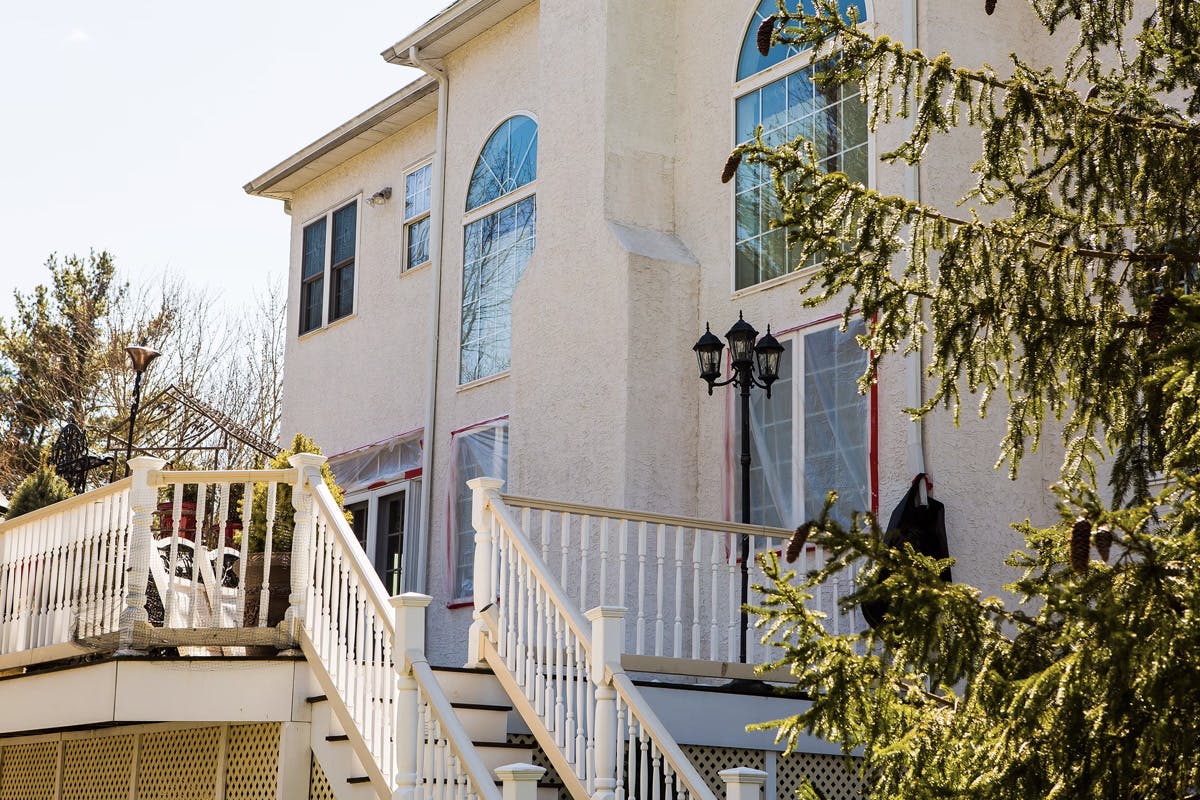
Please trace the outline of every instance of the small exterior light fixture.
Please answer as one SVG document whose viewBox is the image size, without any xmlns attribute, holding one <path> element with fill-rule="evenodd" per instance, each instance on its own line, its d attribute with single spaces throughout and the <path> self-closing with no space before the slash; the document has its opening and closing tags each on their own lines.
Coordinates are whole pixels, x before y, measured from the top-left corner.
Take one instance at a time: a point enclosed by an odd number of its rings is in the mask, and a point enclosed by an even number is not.
<svg viewBox="0 0 1200 800">
<path fill-rule="evenodd" d="M 752 325 L 746 322 L 739 311 L 739 320 L 731 327 L 726 336 L 730 349 L 732 366 L 737 370 L 751 367 L 753 360 L 754 344 L 757 337 L 757 332 Z"/>
<path fill-rule="evenodd" d="M 130 345 L 125 349 L 130 358 L 135 373 L 135 377 L 130 414 L 129 429 L 126 452 L 126 475 L 130 472 L 129 463 L 132 453 L 136 419 L 140 400 L 140 387 L 143 374 L 153 360 L 160 356 L 160 352 L 143 344 Z"/>
<path fill-rule="evenodd" d="M 126 351 L 130 358 L 135 374 L 140 376 L 146 370 L 150 363 L 160 355 L 160 352 L 142 344 L 127 346 Z"/>
<path fill-rule="evenodd" d="M 693 349 L 697 356 L 700 372 L 700 377 L 707 382 L 709 395 L 713 392 L 714 384 L 721 375 L 721 356 L 725 345 L 713 334 L 706 322 L 706 331 L 693 347 Z"/>
<path fill-rule="evenodd" d="M 368 204 L 372 206 L 384 205 L 392 196 L 392 187 L 385 187 L 377 192 L 368 199 Z"/>
<path fill-rule="evenodd" d="M 771 385 L 778 379 L 781 354 L 784 352 L 784 348 L 771 333 L 769 324 L 766 333 L 762 336 L 754 347 L 757 369 L 759 378 L 764 385 L 768 399 L 771 395 Z"/>
</svg>

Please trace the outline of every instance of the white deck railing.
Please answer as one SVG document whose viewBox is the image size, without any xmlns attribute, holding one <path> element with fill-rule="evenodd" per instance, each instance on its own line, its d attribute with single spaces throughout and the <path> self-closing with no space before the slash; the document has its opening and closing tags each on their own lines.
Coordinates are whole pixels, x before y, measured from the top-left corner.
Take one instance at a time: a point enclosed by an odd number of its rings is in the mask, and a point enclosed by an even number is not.
<svg viewBox="0 0 1200 800">
<path fill-rule="evenodd" d="M 474 492 L 473 521 L 475 532 L 474 602 L 479 619 L 488 627 L 488 662 L 518 687 L 524 698 L 523 708 L 537 719 L 525 718 L 560 771 L 572 775 L 578 788 L 592 797 L 618 797 L 637 800 L 714 800 L 713 793 L 621 667 L 621 654 L 626 642 L 624 608 L 600 605 L 584 615 L 524 532 L 523 525 L 501 499 L 498 480 L 483 478 L 469 482 Z M 584 556 L 569 559 L 571 567 L 595 554 L 590 548 Z"/>
<path fill-rule="evenodd" d="M 738 661 L 741 623 L 741 536 L 749 536 L 748 587 L 767 582 L 758 557 L 769 550 L 781 554 L 793 532 L 785 529 L 556 502 L 505 495 L 502 502 L 520 519 L 520 527 L 535 548 L 549 574 L 568 590 L 575 608 L 612 605 L 629 609 L 623 652 L 630 655 L 725 662 Z M 837 578 L 819 588 L 811 604 L 825 615 L 831 632 L 848 632 L 860 623 L 837 608 L 842 586 Z M 761 640 L 761 633 L 752 627 L 747 632 L 747 663 L 760 664 L 776 659 L 779 653 Z M 793 566 L 801 572 L 823 566 L 824 552 L 810 545 Z M 749 603 L 759 603 L 762 596 L 750 589 Z"/>
</svg>

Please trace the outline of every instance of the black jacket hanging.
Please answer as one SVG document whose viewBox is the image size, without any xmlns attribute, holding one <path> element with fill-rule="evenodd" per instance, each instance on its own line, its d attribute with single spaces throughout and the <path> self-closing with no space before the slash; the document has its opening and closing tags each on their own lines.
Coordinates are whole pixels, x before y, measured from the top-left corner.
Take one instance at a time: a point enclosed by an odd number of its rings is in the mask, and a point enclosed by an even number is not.
<svg viewBox="0 0 1200 800">
<path fill-rule="evenodd" d="M 884 537 L 884 544 L 894 549 L 900 549 L 907 542 L 918 553 L 936 559 L 947 559 L 949 555 L 944 517 L 944 505 L 931 497 L 926 497 L 925 505 L 921 503 L 921 486 L 927 477 L 921 472 L 913 481 L 907 493 L 892 513 Z M 888 603 L 881 601 L 863 603 L 861 608 L 865 619 L 872 628 L 878 626 L 888 609 Z M 941 579 L 948 582 L 952 580 L 950 567 L 946 567 L 940 574 Z M 885 580 L 889 572 L 884 570 L 879 577 L 880 581 Z"/>
</svg>

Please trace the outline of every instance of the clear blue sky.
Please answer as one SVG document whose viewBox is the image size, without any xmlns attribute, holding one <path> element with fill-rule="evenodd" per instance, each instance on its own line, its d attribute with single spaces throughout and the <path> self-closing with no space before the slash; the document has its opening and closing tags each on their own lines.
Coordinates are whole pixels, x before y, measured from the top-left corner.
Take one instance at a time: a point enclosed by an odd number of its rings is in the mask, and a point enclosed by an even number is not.
<svg viewBox="0 0 1200 800">
<path fill-rule="evenodd" d="M 27 290 L 44 279 L 47 254 L 109 249 L 128 278 L 140 282 L 168 268 L 184 273 L 195 284 L 214 287 L 230 300 L 286 273 L 289 223 L 280 202 L 250 197 L 240 187 L 250 179 L 418 76 L 417 72 L 385 63 L 378 53 L 449 4 L 449 0 L 364 0 L 339 4 L 306 0 L 219 0 L 204 4 L 66 0 L 52 3 L 9 3 L 0 12 L 0 239 L 0 316 L 12 314 L 12 288 Z"/>
</svg>

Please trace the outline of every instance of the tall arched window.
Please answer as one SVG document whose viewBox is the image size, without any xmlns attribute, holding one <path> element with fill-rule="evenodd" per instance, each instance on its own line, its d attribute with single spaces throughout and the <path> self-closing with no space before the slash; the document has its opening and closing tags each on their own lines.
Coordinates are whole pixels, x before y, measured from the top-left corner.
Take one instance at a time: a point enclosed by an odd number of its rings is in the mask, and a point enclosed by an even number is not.
<svg viewBox="0 0 1200 800">
<path fill-rule="evenodd" d="M 752 138 L 757 125 L 762 125 L 764 139 L 769 145 L 790 141 L 801 135 L 814 143 L 823 167 L 828 171 L 843 171 L 855 180 L 867 182 L 867 129 L 866 110 L 856 86 L 820 87 L 813 82 L 813 69 L 796 47 L 776 45 L 763 57 L 756 48 L 756 33 L 761 21 L 777 10 L 777 0 L 761 0 L 746 30 L 739 56 L 736 89 L 736 137 L 738 144 Z M 737 172 L 735 184 L 735 289 L 746 288 L 787 274 L 796 265 L 782 229 L 770 230 L 768 221 L 780 213 L 769 170 L 764 165 L 744 163 Z M 865 0 L 840 0 L 843 13 L 856 8 L 860 22 L 866 19 Z M 804 11 L 813 13 L 812 0 L 803 0 Z M 795 65 L 790 70 L 780 64 Z M 795 8 L 795 0 L 788 7 Z"/>
<path fill-rule="evenodd" d="M 534 191 L 537 155 L 537 124 L 527 116 L 514 116 L 502 123 L 487 141 L 476 163 L 468 189 L 464 227 L 463 287 L 460 334 L 460 385 L 497 374 L 509 369 L 511 348 L 511 307 L 513 291 L 534 249 L 536 212 Z"/>
</svg>

